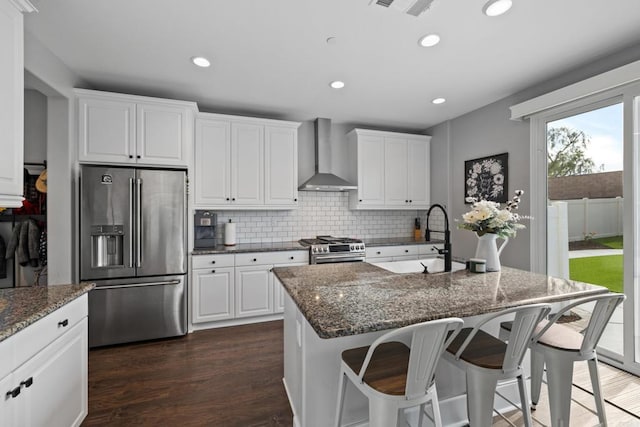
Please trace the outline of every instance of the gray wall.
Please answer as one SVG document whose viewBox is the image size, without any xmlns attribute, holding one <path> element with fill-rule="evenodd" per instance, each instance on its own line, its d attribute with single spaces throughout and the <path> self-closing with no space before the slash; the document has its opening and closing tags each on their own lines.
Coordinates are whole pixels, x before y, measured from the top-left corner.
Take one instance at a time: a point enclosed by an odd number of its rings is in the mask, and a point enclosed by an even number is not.
<svg viewBox="0 0 640 427">
<path fill-rule="evenodd" d="M 35 90 L 24 90 L 24 162 L 42 163 L 46 159 L 47 141 L 47 97 L 40 92 Z"/>
</svg>

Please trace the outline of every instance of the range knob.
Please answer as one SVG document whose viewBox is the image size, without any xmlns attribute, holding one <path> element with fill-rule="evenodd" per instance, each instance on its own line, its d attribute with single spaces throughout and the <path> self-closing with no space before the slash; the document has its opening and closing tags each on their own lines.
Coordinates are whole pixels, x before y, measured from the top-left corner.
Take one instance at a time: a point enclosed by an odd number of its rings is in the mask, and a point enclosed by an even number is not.
<svg viewBox="0 0 640 427">
<path fill-rule="evenodd" d="M 325 253 L 329 252 L 329 251 L 328 247 L 324 247 L 323 250 Z"/>
</svg>

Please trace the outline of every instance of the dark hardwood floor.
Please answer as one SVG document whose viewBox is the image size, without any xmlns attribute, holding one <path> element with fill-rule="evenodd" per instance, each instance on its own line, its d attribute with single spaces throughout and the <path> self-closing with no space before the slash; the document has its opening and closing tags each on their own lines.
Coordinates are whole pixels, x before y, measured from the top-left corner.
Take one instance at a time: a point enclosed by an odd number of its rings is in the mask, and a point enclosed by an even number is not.
<svg viewBox="0 0 640 427">
<path fill-rule="evenodd" d="M 236 327 L 213 329 L 195 332 L 184 337 L 135 344 L 94 349 L 89 352 L 89 414 L 81 426 L 227 426 L 231 427 L 268 426 L 292 426 L 292 416 L 282 382 L 283 372 L 283 344 L 282 321 L 278 321 Z"/>
</svg>

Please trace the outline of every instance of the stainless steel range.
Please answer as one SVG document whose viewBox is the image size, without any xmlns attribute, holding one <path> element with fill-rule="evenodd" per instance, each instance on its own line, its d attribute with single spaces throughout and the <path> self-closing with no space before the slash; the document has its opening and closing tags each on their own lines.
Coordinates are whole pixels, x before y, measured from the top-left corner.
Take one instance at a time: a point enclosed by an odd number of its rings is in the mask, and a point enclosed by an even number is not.
<svg viewBox="0 0 640 427">
<path fill-rule="evenodd" d="M 303 245 L 309 247 L 310 258 L 310 264 L 336 263 L 341 262 L 361 262 L 365 260 L 365 245 L 362 240 L 342 237 L 322 236 L 316 236 L 316 238 L 302 239 L 299 242 Z"/>
</svg>

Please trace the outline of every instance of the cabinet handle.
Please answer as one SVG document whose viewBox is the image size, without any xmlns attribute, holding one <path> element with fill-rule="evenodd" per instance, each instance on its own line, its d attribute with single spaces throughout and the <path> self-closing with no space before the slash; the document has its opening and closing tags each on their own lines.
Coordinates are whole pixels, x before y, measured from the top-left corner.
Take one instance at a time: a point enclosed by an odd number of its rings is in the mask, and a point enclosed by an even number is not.
<svg viewBox="0 0 640 427">
<path fill-rule="evenodd" d="M 405 248 L 405 253 L 408 253 L 409 251 L 410 250 L 406 250 Z"/>
<path fill-rule="evenodd" d="M 269 271 L 269 272 L 273 272 L 273 268 L 272 267 Z"/>
<path fill-rule="evenodd" d="M 214 264 L 217 262 L 214 260 L 210 263 Z"/>
<path fill-rule="evenodd" d="M 232 201 L 235 201 L 237 199 L 233 198 L 232 197 Z"/>
<path fill-rule="evenodd" d="M 230 197 L 229 199 L 227 196 L 226 201 L 230 201 Z"/>
<path fill-rule="evenodd" d="M 364 200 L 360 199 L 359 198 L 359 202 L 362 202 Z"/>
<path fill-rule="evenodd" d="M 294 198 L 294 202 L 297 202 L 299 200 L 296 198 Z"/>
<path fill-rule="evenodd" d="M 409 200 L 409 203 L 412 203 L 412 200 Z"/>
<path fill-rule="evenodd" d="M 291 255 L 290 260 L 294 260 L 294 256 L 292 256 Z"/>
<path fill-rule="evenodd" d="M 213 270 L 210 272 L 215 273 L 216 273 L 216 270 Z"/>
<path fill-rule="evenodd" d="M 141 158 L 141 155 L 138 155 L 136 156 L 138 160 L 139 159 Z"/>
<path fill-rule="evenodd" d="M 19 387 L 17 387 L 13 389 L 6 392 L 6 397 L 9 398 L 9 397 L 13 398 L 17 397 L 20 393 L 21 388 Z"/>
<path fill-rule="evenodd" d="M 60 327 L 60 326 L 64 327 L 68 326 L 68 319 L 64 319 L 63 321 L 58 322 L 58 326 Z"/>
<path fill-rule="evenodd" d="M 21 388 L 23 386 L 26 388 L 30 387 L 33 383 L 33 377 L 30 377 L 26 380 L 21 382 L 20 384 Z"/>
<path fill-rule="evenodd" d="M 252 261 L 255 262 L 257 261 L 257 258 L 253 258 Z"/>
<path fill-rule="evenodd" d="M 132 159 L 133 159 L 133 155 L 129 155 L 129 158 Z"/>
<path fill-rule="evenodd" d="M 375 253 L 379 255 L 382 253 L 379 251 L 378 251 Z"/>
<path fill-rule="evenodd" d="M 405 203 L 408 203 L 409 201 L 410 200 L 405 200 Z"/>
</svg>

